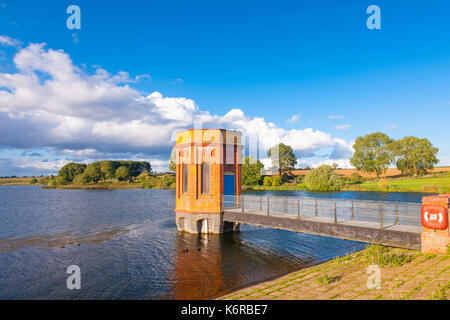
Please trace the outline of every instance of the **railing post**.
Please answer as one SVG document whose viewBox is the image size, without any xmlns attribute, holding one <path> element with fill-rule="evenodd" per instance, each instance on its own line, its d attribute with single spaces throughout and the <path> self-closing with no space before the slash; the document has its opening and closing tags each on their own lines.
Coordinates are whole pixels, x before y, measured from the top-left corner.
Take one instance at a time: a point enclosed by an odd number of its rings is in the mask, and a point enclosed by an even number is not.
<svg viewBox="0 0 450 320">
<path fill-rule="evenodd" d="M 383 230 L 383 208 L 381 204 L 380 207 L 380 230 Z"/>
<path fill-rule="evenodd" d="M 318 216 L 318 201 L 316 198 L 315 203 L 315 216 Z"/>
<path fill-rule="evenodd" d="M 352 213 L 351 220 L 354 220 L 354 200 L 352 200 L 352 212 L 351 210 Z"/>
<path fill-rule="evenodd" d="M 396 206 L 396 220 L 395 224 L 398 225 L 399 225 L 399 204 L 397 201 Z"/>
<path fill-rule="evenodd" d="M 244 208 L 245 202 L 244 201 L 244 197 L 245 196 L 241 195 L 242 199 L 241 198 L 242 202 L 242 213 L 244 213 Z"/>
<path fill-rule="evenodd" d="M 269 212 L 270 202 L 270 198 L 268 195 L 267 200 L 267 216 L 269 216 Z"/>
<path fill-rule="evenodd" d="M 297 210 L 298 209 L 297 211 L 299 212 L 297 212 L 298 218 L 299 221 L 300 219 L 300 200 L 298 200 Z"/>
<path fill-rule="evenodd" d="M 263 211 L 262 207 L 263 209 L 262 200 L 262 195 L 260 198 L 260 209 L 261 213 Z"/>
<path fill-rule="evenodd" d="M 288 213 L 289 200 L 286 196 L 286 202 L 285 213 Z"/>
<path fill-rule="evenodd" d="M 334 223 L 337 223 L 337 203 L 335 200 L 334 205 Z"/>
</svg>

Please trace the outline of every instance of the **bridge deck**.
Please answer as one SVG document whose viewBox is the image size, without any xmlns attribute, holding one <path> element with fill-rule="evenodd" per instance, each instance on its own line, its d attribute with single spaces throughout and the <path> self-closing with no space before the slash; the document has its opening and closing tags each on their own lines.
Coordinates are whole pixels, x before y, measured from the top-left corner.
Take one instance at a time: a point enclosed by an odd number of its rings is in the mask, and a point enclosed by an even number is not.
<svg viewBox="0 0 450 320">
<path fill-rule="evenodd" d="M 380 222 L 345 219 L 338 219 L 334 220 L 334 217 L 323 217 L 289 214 L 278 212 L 270 212 L 269 216 L 266 212 L 247 209 L 243 213 L 241 208 L 225 208 L 223 216 L 224 221 L 254 225 L 264 227 L 287 230 L 340 238 L 344 239 L 383 244 L 398 247 L 419 250 L 421 241 L 420 236 L 423 227 L 411 225 L 400 225 L 393 223 L 386 223 L 381 229 Z"/>
</svg>

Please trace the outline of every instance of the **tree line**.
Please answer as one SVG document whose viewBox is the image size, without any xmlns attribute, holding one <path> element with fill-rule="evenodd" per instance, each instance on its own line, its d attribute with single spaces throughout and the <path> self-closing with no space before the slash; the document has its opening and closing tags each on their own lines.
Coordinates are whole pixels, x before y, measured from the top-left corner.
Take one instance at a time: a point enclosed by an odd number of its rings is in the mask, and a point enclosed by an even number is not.
<svg viewBox="0 0 450 320">
<path fill-rule="evenodd" d="M 119 181 L 123 181 L 134 178 L 145 172 L 151 172 L 151 166 L 149 162 L 145 161 L 124 161 L 106 160 L 104 161 L 99 161 L 88 164 L 80 163 L 69 163 L 63 166 L 59 171 L 57 177 L 50 176 L 47 183 L 50 185 L 62 185 L 71 183 L 76 184 L 85 184 L 96 183 L 110 179 L 116 179 Z"/>
<path fill-rule="evenodd" d="M 392 139 L 383 133 L 377 132 L 356 138 L 353 146 L 354 152 L 350 162 L 357 170 L 369 173 L 375 173 L 378 179 L 391 165 L 395 165 L 404 175 L 421 175 L 432 169 L 439 161 L 436 156 L 440 149 L 434 147 L 429 140 L 410 136 L 397 140 Z M 337 168 L 337 163 L 332 166 L 324 165 L 312 170 L 304 177 L 294 177 L 291 173 L 297 163 L 297 158 L 291 146 L 280 143 L 269 149 L 268 154 L 277 169 L 277 175 L 263 177 L 262 173 L 263 165 L 260 161 L 251 157 L 244 158 L 242 169 L 242 184 L 248 186 L 264 184 L 266 186 L 278 186 L 289 180 L 293 180 L 297 183 L 304 182 L 310 190 L 324 191 L 329 190 L 339 190 L 344 184 L 344 179 L 332 170 Z M 357 173 L 348 178 L 351 182 L 360 181 L 360 177 Z"/>
</svg>

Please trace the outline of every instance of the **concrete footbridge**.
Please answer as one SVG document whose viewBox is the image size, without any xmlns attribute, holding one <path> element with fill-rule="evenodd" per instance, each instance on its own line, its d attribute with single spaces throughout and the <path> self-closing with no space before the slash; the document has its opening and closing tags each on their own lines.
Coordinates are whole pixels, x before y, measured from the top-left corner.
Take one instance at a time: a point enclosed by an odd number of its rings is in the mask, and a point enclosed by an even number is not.
<svg viewBox="0 0 450 320">
<path fill-rule="evenodd" d="M 422 203 L 389 202 L 385 201 L 366 201 L 346 199 L 332 199 L 303 197 L 241 194 L 241 177 L 242 155 L 241 133 L 233 130 L 217 129 L 191 129 L 177 132 L 175 149 L 176 159 L 176 224 L 180 232 L 212 234 L 239 230 L 240 224 L 245 224 L 366 242 L 419 250 L 425 253 L 445 253 L 450 243 L 450 232 L 448 224 L 448 210 L 450 206 L 450 194 L 423 197 Z"/>
<path fill-rule="evenodd" d="M 223 220 L 234 223 L 254 225 L 262 227 L 272 228 L 359 241 L 420 250 L 421 246 L 421 236 L 422 228 L 420 219 L 421 203 L 410 203 L 375 201 L 367 201 L 302 197 L 249 195 L 241 195 L 239 196 L 224 196 L 222 201 L 223 215 Z"/>
</svg>

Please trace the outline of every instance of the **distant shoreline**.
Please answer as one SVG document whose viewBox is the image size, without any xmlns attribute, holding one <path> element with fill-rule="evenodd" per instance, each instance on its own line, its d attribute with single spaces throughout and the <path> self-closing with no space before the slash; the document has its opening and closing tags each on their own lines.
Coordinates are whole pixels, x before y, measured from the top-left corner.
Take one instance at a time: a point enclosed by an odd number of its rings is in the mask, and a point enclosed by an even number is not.
<svg viewBox="0 0 450 320">
<path fill-rule="evenodd" d="M 123 189 L 174 189 L 172 188 L 152 187 L 152 188 L 141 185 L 133 184 L 129 184 L 131 185 L 68 185 L 46 186 L 42 186 L 42 189 L 62 189 L 83 190 L 102 190 Z"/>
</svg>

